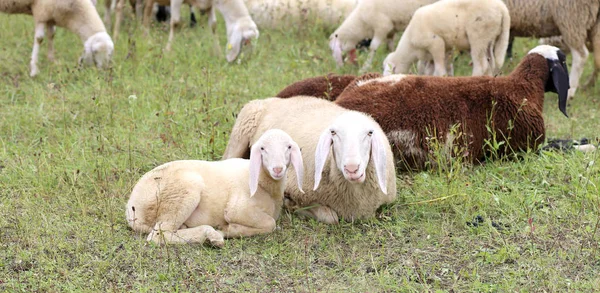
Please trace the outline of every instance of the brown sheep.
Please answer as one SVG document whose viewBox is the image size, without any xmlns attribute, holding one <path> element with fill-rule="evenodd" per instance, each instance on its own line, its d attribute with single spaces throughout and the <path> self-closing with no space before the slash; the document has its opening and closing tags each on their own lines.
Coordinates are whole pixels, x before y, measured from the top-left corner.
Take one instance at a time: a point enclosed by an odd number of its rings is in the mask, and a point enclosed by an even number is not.
<svg viewBox="0 0 600 293">
<path fill-rule="evenodd" d="M 310 78 L 291 84 L 276 95 L 276 97 L 285 98 L 296 96 L 312 96 L 332 101 L 334 101 L 342 92 L 357 76 L 353 75 L 338 75 L 330 73 L 329 75 Z"/>
</svg>

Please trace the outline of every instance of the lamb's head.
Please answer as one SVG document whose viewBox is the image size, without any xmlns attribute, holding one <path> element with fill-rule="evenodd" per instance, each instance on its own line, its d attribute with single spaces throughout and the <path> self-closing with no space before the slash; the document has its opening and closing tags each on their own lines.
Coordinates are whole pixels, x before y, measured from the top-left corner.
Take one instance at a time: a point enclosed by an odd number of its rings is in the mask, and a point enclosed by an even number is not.
<svg viewBox="0 0 600 293">
<path fill-rule="evenodd" d="M 241 18 L 233 23 L 232 25 L 227 24 L 227 35 L 228 41 L 226 58 L 228 62 L 232 62 L 237 58 L 241 51 L 243 46 L 248 46 L 249 48 L 252 44 L 252 39 L 258 39 L 259 35 L 259 31 L 256 25 L 249 15 Z"/>
<path fill-rule="evenodd" d="M 378 179 L 379 185 L 382 191 L 387 194 L 386 181 L 386 158 L 387 158 L 385 145 L 388 143 L 384 133 L 376 122 L 372 119 L 364 114 L 353 111 L 348 111 L 336 118 L 333 123 L 326 128 L 321 135 L 315 151 L 315 180 L 314 191 L 318 188 L 322 176 L 322 172 L 331 148 L 333 151 L 333 158 L 338 169 L 343 175 L 346 180 L 352 183 L 357 184 L 364 183 L 366 176 L 366 170 L 370 160 L 374 165 Z"/>
<path fill-rule="evenodd" d="M 548 45 L 540 45 L 530 50 L 528 54 L 538 54 L 545 58 L 548 64 L 549 76 L 548 80 L 546 81 L 545 90 L 546 92 L 550 91 L 558 94 L 558 105 L 561 112 L 568 117 L 566 110 L 566 108 L 568 97 L 568 91 L 570 87 L 568 70 L 566 62 L 566 56 L 559 48 Z"/>
<path fill-rule="evenodd" d="M 98 32 L 87 39 L 84 44 L 84 52 L 79 61 L 80 63 L 84 63 L 86 65 L 94 65 L 101 68 L 108 66 L 112 57 L 114 46 L 113 42 L 109 35 L 105 32 Z"/>
<path fill-rule="evenodd" d="M 277 181 L 282 179 L 286 176 L 286 172 L 291 162 L 296 172 L 297 182 L 299 190 L 302 192 L 303 168 L 303 162 L 300 149 L 297 143 L 284 131 L 277 129 L 272 129 L 265 132 L 251 148 L 250 157 L 250 164 L 249 177 L 251 196 L 253 196 L 258 187 L 259 176 L 261 172 L 261 168 L 273 179 Z"/>
<path fill-rule="evenodd" d="M 346 40 L 339 35 L 337 31 L 330 36 L 329 41 L 329 46 L 332 51 L 332 54 L 338 66 L 343 66 L 344 62 L 344 53 L 349 51 L 349 58 L 348 58 L 351 63 L 356 63 L 356 47 L 359 42 L 354 42 Z"/>
</svg>

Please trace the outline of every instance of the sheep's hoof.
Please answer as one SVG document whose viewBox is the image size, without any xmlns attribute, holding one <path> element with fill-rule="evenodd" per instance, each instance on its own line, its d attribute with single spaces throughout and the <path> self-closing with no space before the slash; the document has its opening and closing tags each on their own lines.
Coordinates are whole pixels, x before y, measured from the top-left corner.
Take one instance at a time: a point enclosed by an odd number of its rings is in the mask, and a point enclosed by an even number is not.
<svg viewBox="0 0 600 293">
<path fill-rule="evenodd" d="M 32 66 L 31 69 L 30 73 L 30 77 L 34 77 L 38 74 L 38 70 L 36 66 Z"/>
<path fill-rule="evenodd" d="M 215 230 L 207 232 L 207 237 L 209 240 L 211 245 L 218 248 L 222 248 L 224 245 L 224 238 L 223 233 L 222 233 L 218 231 Z"/>
</svg>

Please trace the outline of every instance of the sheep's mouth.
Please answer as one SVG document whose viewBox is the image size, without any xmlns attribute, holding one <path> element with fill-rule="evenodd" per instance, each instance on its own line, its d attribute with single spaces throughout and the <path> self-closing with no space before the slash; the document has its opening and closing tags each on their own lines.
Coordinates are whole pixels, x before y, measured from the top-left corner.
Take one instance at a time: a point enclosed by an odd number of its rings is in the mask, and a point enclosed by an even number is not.
<svg viewBox="0 0 600 293">
<path fill-rule="evenodd" d="M 361 173 L 359 176 L 348 174 L 347 177 L 350 182 L 363 182 L 364 180 L 364 173 Z"/>
<path fill-rule="evenodd" d="M 278 175 L 274 174 L 271 174 L 271 177 L 275 180 L 280 180 L 286 175 L 283 172 L 282 173 Z"/>
</svg>

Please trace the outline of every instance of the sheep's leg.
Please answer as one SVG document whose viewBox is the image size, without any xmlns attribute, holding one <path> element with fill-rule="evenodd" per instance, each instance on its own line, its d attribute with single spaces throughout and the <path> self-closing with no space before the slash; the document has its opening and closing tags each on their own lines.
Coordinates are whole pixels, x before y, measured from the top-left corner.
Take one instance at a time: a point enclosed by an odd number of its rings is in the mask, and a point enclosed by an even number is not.
<svg viewBox="0 0 600 293">
<path fill-rule="evenodd" d="M 437 36 L 429 41 L 431 41 L 429 48 L 429 53 L 431 54 L 434 64 L 434 76 L 447 76 L 446 67 L 446 57 L 445 59 L 446 54 L 445 43 L 441 37 Z"/>
<path fill-rule="evenodd" d="M 125 4 L 125 0 L 118 0 L 116 7 L 115 20 L 115 24 L 113 32 L 113 35 L 112 40 L 116 42 L 119 33 L 120 27 L 121 22 L 123 18 L 123 7 Z"/>
<path fill-rule="evenodd" d="M 568 99 L 573 98 L 578 86 L 580 77 L 583 72 L 584 65 L 589 54 L 587 47 L 584 44 L 579 48 L 570 47 L 572 55 L 572 69 L 569 76 L 570 86 L 571 86 L 568 92 Z"/>
<path fill-rule="evenodd" d="M 296 212 L 299 214 L 313 218 L 321 222 L 328 224 L 336 224 L 339 222 L 337 213 L 332 209 L 326 206 L 318 206 L 307 209 L 300 209 Z"/>
<path fill-rule="evenodd" d="M 35 26 L 34 42 L 33 47 L 31 60 L 30 65 L 30 76 L 33 77 L 37 75 L 38 74 L 38 70 L 37 65 L 39 53 L 40 46 L 43 40 L 44 36 L 44 32 L 46 27 L 46 23 L 36 23 Z"/>
<path fill-rule="evenodd" d="M 376 51 L 382 42 L 383 38 L 384 40 L 386 35 L 382 36 L 384 37 L 379 37 L 375 35 L 371 42 L 367 59 L 364 64 L 360 71 L 362 73 L 369 71 L 372 66 L 373 59 L 376 52 Z"/>
<path fill-rule="evenodd" d="M 179 26 L 181 17 L 181 8 L 183 1 L 181 0 L 171 0 L 171 4 L 170 8 L 171 8 L 170 30 L 167 44 L 166 48 L 166 52 L 171 50 L 171 46 L 174 36 L 174 30 Z"/>
<path fill-rule="evenodd" d="M 154 0 L 146 0 L 144 10 L 143 18 L 144 34 L 148 36 L 150 23 L 152 16 L 152 10 L 154 2 Z"/>
<path fill-rule="evenodd" d="M 136 0 L 135 5 L 135 11 L 136 17 L 138 20 L 138 21 L 142 19 L 143 18 L 144 6 L 144 0 Z"/>
<path fill-rule="evenodd" d="M 485 48 L 481 48 L 476 46 L 472 46 L 471 49 L 471 54 L 473 65 L 472 77 L 473 76 L 480 76 L 484 75 L 488 72 L 489 68 L 486 56 L 486 52 L 487 52 Z"/>
<path fill-rule="evenodd" d="M 147 240 L 160 244 L 189 244 L 198 243 L 202 244 L 207 240 L 214 246 L 219 247 L 223 247 L 224 243 L 224 238 L 223 233 L 216 230 L 212 227 L 207 225 L 202 225 L 200 226 L 173 231 L 165 230 L 160 227 L 156 227 L 148 236 Z"/>
<path fill-rule="evenodd" d="M 104 21 L 105 26 L 107 31 L 110 31 L 112 26 L 111 14 L 112 10 L 111 8 L 112 2 L 111 0 L 105 0 L 105 4 Z"/>
<path fill-rule="evenodd" d="M 593 31 L 593 34 L 591 40 L 593 53 L 594 63 L 595 66 L 592 74 L 590 77 L 583 86 L 584 90 L 586 88 L 593 87 L 595 84 L 596 80 L 598 76 L 598 72 L 600 69 L 600 28 L 595 27 L 592 31 Z"/>
<path fill-rule="evenodd" d="M 48 45 L 47 54 L 48 59 L 52 62 L 54 62 L 54 55 L 55 51 L 54 50 L 53 39 L 55 35 L 55 26 L 50 24 L 46 26 L 46 31 L 48 42 L 47 40 Z"/>
<path fill-rule="evenodd" d="M 208 24 L 213 34 L 216 34 L 216 26 L 217 22 L 215 9 L 215 5 L 214 5 L 210 8 L 208 18 Z"/>
<path fill-rule="evenodd" d="M 266 234 L 274 231 L 276 227 L 276 220 L 267 214 L 260 212 L 256 212 L 249 216 L 246 214 L 232 219 L 227 216 L 231 214 L 226 212 L 225 217 L 226 221 L 230 224 L 223 228 L 223 233 L 226 238 L 246 237 L 261 234 Z"/>
</svg>

